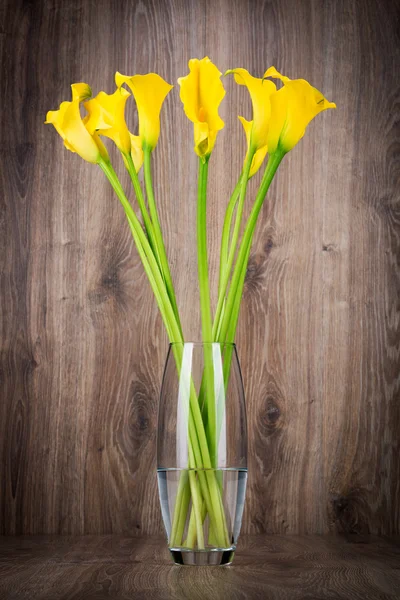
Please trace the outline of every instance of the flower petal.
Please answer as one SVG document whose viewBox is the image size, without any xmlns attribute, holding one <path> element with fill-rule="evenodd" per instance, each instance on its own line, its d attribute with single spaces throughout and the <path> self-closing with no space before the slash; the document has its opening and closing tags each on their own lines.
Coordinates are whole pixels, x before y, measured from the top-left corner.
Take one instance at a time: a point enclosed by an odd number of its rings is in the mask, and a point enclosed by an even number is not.
<svg viewBox="0 0 400 600">
<path fill-rule="evenodd" d="M 52 124 L 55 128 L 65 142 L 65 133 L 62 127 L 63 120 L 64 118 L 65 112 L 70 104 L 71 103 L 67 101 L 65 101 L 60 104 L 59 110 L 53 111 L 48 111 L 46 117 L 45 124 Z"/>
<path fill-rule="evenodd" d="M 113 140 L 121 152 L 125 153 L 129 153 L 131 148 L 131 141 L 129 132 L 126 124 L 124 115 L 126 102 L 131 93 L 123 88 L 118 88 L 113 94 L 109 95 L 102 91 L 94 98 L 84 103 L 84 105 L 88 112 L 89 116 L 86 126 L 90 133 L 97 131 L 99 135 L 103 135 Z"/>
<path fill-rule="evenodd" d="M 274 66 L 270 66 L 267 70 L 264 75 L 263 79 L 269 77 L 281 80 L 283 82 L 287 82 L 291 80 L 286 76 L 285 76 L 278 72 Z"/>
<path fill-rule="evenodd" d="M 71 151 L 77 153 L 88 162 L 97 163 L 102 156 L 102 152 L 95 140 L 86 128 L 80 114 L 80 102 L 91 95 L 91 89 L 87 84 L 81 83 L 71 85 L 72 95 L 72 102 L 62 102 L 58 111 L 48 111 L 45 123 L 52 123 L 64 141 L 64 145 Z"/>
<path fill-rule="evenodd" d="M 253 113 L 253 121 L 252 138 L 251 142 L 257 148 L 261 148 L 265 146 L 267 142 L 268 131 L 270 122 L 270 97 L 276 90 L 275 84 L 269 81 L 263 81 L 263 79 L 254 77 L 245 69 L 241 68 L 237 68 L 226 71 L 226 74 L 233 73 L 235 78 L 235 82 L 241 85 L 245 85 L 249 92 L 252 101 Z"/>
<path fill-rule="evenodd" d="M 65 134 L 65 140 L 68 144 L 68 148 L 76 152 L 83 158 L 89 162 L 93 163 L 97 163 L 99 158 L 99 148 L 93 138 L 87 130 L 81 118 L 78 101 L 73 101 L 67 108 L 64 115 L 62 127 Z"/>
<path fill-rule="evenodd" d="M 124 83 L 129 86 L 134 96 L 137 106 L 139 117 L 139 134 L 142 142 L 152 149 L 157 145 L 160 132 L 160 114 L 163 103 L 168 93 L 173 87 L 157 74 L 151 73 L 144 75 L 124 76 L 117 72 L 115 76 L 116 85 L 120 88 Z"/>
</svg>

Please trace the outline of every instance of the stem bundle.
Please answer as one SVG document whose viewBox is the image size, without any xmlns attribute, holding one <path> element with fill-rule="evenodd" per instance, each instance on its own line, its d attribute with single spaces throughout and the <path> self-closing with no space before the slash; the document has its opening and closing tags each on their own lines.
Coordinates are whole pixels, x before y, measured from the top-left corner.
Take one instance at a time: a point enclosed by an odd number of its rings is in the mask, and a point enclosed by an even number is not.
<svg viewBox="0 0 400 600">
<path fill-rule="evenodd" d="M 236 331 L 246 271 L 256 222 L 269 186 L 283 156 L 277 153 L 270 157 L 239 246 L 238 242 L 250 169 L 255 150 L 250 149 L 242 174 L 229 202 L 226 213 L 221 244 L 221 248 L 218 301 L 214 321 L 212 320 L 208 271 L 206 219 L 208 159 L 199 161 L 197 216 L 198 275 L 204 352 L 204 368 L 202 380 L 198 396 L 192 379 L 190 383 L 188 414 L 188 470 L 181 473 L 178 487 L 170 539 L 170 547 L 205 548 L 204 521 L 209 516 L 208 544 L 221 548 L 227 548 L 230 543 L 222 497 L 222 482 L 217 472 L 218 462 L 217 452 L 221 415 L 217 415 L 214 382 L 214 373 L 212 343 L 233 343 Z M 124 209 L 137 249 L 156 299 L 173 351 L 178 373 L 181 369 L 184 338 L 175 294 L 153 190 L 151 170 L 151 150 L 144 146 L 144 172 L 148 209 L 131 156 L 124 154 L 124 162 L 130 176 L 143 220 L 144 229 L 128 200 L 111 163 L 102 160 L 98 163 L 110 182 Z M 229 380 L 232 351 L 232 346 L 225 351 L 223 370 L 223 384 L 225 391 Z M 187 521 L 188 525 L 186 540 L 182 540 Z M 236 207 L 236 214 L 231 238 L 232 221 Z"/>
</svg>

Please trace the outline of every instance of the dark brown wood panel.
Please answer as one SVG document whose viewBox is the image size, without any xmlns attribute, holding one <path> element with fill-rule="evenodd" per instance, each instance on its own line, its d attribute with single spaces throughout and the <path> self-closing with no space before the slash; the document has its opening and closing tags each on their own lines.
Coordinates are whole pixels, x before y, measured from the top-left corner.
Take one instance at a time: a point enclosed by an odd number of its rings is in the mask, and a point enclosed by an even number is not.
<svg viewBox="0 0 400 600">
<path fill-rule="evenodd" d="M 249 483 L 243 530 L 247 533 L 400 533 L 399 257 L 400 229 L 399 188 L 399 1 L 389 0 L 219 0 L 84 1 L 80 0 L 3 0 L 0 10 L 1 79 L 0 268 L 0 534 L 155 534 L 161 531 L 155 472 L 157 402 L 168 341 L 121 209 L 98 169 L 65 150 L 54 130 L 43 125 L 46 112 L 68 98 L 70 82 L 85 81 L 96 91 L 112 91 L 114 71 L 132 74 L 156 71 L 172 82 L 187 71 L 187 59 L 208 54 L 221 70 L 242 65 L 259 77 L 270 64 L 292 77 L 304 77 L 337 103 L 338 109 L 318 116 L 297 148 L 284 160 L 262 214 L 250 261 L 237 341 L 247 395 L 250 446 Z M 184 115 L 176 88 L 163 107 L 161 139 L 155 155 L 155 179 L 160 213 L 187 339 L 199 339 L 195 235 L 196 158 L 192 150 L 192 129 Z M 227 125 L 219 137 L 210 167 L 209 221 L 210 269 L 215 303 L 220 232 L 226 203 L 238 175 L 246 145 L 237 114 L 251 115 L 247 93 L 228 77 L 224 81 L 228 93 L 220 110 Z M 136 117 L 132 112 L 128 123 L 136 128 Z M 255 177 L 249 188 L 253 194 L 259 178 Z M 119 168 L 124 186 L 129 180 Z"/>
<path fill-rule="evenodd" d="M 400 546 L 393 540 L 355 536 L 347 540 L 336 536 L 323 536 L 257 535 L 243 538 L 231 567 L 177 567 L 172 564 L 164 540 L 156 537 L 128 538 L 113 536 L 58 537 L 4 538 L 0 542 L 0 595 L 5 600 L 28 598 L 47 600 L 66 598 L 86 599 L 91 598 L 130 598 L 152 600 L 170 599 L 219 600 L 229 597 L 233 600 L 268 598 L 298 600 L 308 598 L 347 600 L 351 598 L 363 600 L 396 600 L 400 587 Z"/>
</svg>

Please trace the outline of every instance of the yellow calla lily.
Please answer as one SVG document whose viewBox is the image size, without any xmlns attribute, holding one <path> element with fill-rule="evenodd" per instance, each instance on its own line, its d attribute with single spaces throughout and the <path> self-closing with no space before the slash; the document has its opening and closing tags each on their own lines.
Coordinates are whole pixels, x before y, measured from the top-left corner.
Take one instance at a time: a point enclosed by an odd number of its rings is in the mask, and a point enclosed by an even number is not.
<svg viewBox="0 0 400 600">
<path fill-rule="evenodd" d="M 274 67 L 270 67 L 263 76 L 279 79 L 283 82 L 284 86 L 271 96 L 271 121 L 268 136 L 268 148 L 270 154 L 274 154 L 278 147 L 284 152 L 291 150 L 303 136 L 307 126 L 316 115 L 324 110 L 331 108 L 336 108 L 336 104 L 327 100 L 320 91 L 313 87 L 304 79 L 291 80 L 287 77 L 280 74 Z"/>
<path fill-rule="evenodd" d="M 270 97 L 276 91 L 276 87 L 274 83 L 270 81 L 263 81 L 263 79 L 254 77 L 245 69 L 241 68 L 229 70 L 224 74 L 234 73 L 235 82 L 241 85 L 245 85 L 249 92 L 251 98 L 253 110 L 253 128 L 251 134 L 251 143 L 255 149 L 260 149 L 266 147 L 271 112 Z"/>
<path fill-rule="evenodd" d="M 61 104 L 59 110 L 47 112 L 45 124 L 52 124 L 63 139 L 65 147 L 71 151 L 77 153 L 83 158 L 89 162 L 96 163 L 102 158 L 108 160 L 108 155 L 104 146 L 96 136 L 91 135 L 87 129 L 80 115 L 80 103 L 91 96 L 91 87 L 84 83 L 71 84 L 72 96 L 72 102 L 66 101 Z"/>
<path fill-rule="evenodd" d="M 268 151 L 267 145 L 257 149 L 253 157 L 249 173 L 249 179 L 258 171 L 262 164 L 265 158 Z M 245 159 L 244 164 L 246 164 L 247 159 L 250 149 L 252 128 L 253 126 L 253 121 L 248 121 L 243 117 L 239 115 L 239 119 L 243 126 L 245 132 L 247 143 L 247 151 Z"/>
<path fill-rule="evenodd" d="M 209 58 L 191 59 L 188 64 L 190 73 L 186 76 L 178 79 L 180 87 L 180 98 L 184 106 L 184 110 L 188 119 L 194 123 L 194 150 L 199 157 L 204 158 L 210 155 L 215 144 L 217 134 L 224 126 L 223 120 L 219 117 L 218 108 L 225 95 L 225 91 L 220 78 L 222 74 Z"/>
<path fill-rule="evenodd" d="M 160 132 L 160 112 L 164 101 L 168 93 L 173 87 L 157 74 L 151 73 L 144 75 L 125 76 L 117 72 L 115 75 L 115 83 L 119 89 L 124 83 L 128 85 L 131 90 L 136 102 L 139 118 L 139 135 L 142 141 L 142 147 L 146 146 L 152 150 L 157 144 Z"/>
<path fill-rule="evenodd" d="M 120 151 L 127 155 L 131 150 L 131 139 L 129 131 L 126 124 L 124 115 L 126 102 L 131 93 L 123 88 L 117 88 L 115 92 L 110 95 L 102 91 L 94 98 L 84 103 L 86 109 L 89 117 L 86 123 L 86 127 L 91 135 L 96 131 L 98 135 L 102 135 L 112 139 Z"/>
</svg>

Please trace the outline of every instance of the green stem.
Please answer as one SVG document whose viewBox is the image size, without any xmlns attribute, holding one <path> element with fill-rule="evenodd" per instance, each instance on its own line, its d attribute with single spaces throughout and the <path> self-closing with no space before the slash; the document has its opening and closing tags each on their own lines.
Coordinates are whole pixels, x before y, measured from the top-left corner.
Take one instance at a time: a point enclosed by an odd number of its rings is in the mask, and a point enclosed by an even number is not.
<svg viewBox="0 0 400 600">
<path fill-rule="evenodd" d="M 226 395 L 230 376 L 231 365 L 233 353 L 233 345 L 235 338 L 243 292 L 244 283 L 247 270 L 247 265 L 251 247 L 249 244 L 247 255 L 243 265 L 239 285 L 236 294 L 226 340 L 227 345 L 225 349 L 223 367 L 223 382 L 225 393 Z M 221 424 L 222 423 L 222 419 L 224 407 L 222 402 L 219 407 L 219 412 L 217 422 Z M 217 439 L 219 439 L 220 431 L 220 426 L 217 432 Z"/>
<path fill-rule="evenodd" d="M 146 273 L 156 298 L 170 341 L 183 342 L 183 338 L 174 313 L 170 300 L 166 291 L 164 282 L 148 240 L 137 217 L 127 199 L 123 189 L 111 164 L 102 160 L 99 165 L 109 180 L 123 207 L 136 245 Z M 193 381 L 191 381 L 190 393 L 189 440 L 190 468 L 200 469 L 199 474 L 200 487 L 204 498 L 208 503 L 207 507 L 221 546 L 226 543 L 225 534 L 225 514 L 221 511 L 218 484 L 212 472 L 206 470 L 211 468 L 211 459 L 198 401 L 194 387 Z M 182 348 L 179 343 L 172 346 L 179 373 L 181 368 L 182 358 Z M 192 478 L 191 485 L 191 491 L 199 483 Z M 200 498 L 198 487 L 194 492 Z M 199 538 L 201 541 L 201 532 L 199 532 Z M 203 467 L 206 471 L 202 471 Z"/>
<path fill-rule="evenodd" d="M 212 342 L 212 321 L 210 301 L 208 270 L 207 247 L 206 201 L 208 169 L 208 161 L 204 162 L 199 158 L 198 200 L 197 207 L 197 238 L 198 260 L 198 271 L 200 298 L 201 313 L 203 342 L 208 343 Z"/>
<path fill-rule="evenodd" d="M 207 224 L 206 220 L 207 190 L 208 161 L 199 160 L 198 194 L 197 211 L 197 239 L 198 261 L 198 272 L 202 329 L 202 335 L 204 346 L 204 365 L 205 393 L 207 416 L 208 445 L 209 447 L 212 466 L 216 466 L 215 421 L 214 384 L 213 368 L 212 345 L 212 322 L 209 285 L 207 249 Z"/>
<path fill-rule="evenodd" d="M 188 527 L 188 531 L 186 539 L 183 543 L 183 546 L 194 547 L 196 540 L 196 519 L 194 510 L 192 505 Z M 204 523 L 205 516 L 207 511 L 205 502 L 203 501 L 201 509 L 202 520 Z"/>
<path fill-rule="evenodd" d="M 243 173 L 242 173 L 231 195 L 225 214 L 223 229 L 221 240 L 218 293 L 218 299 L 222 298 L 222 306 L 217 310 L 217 314 L 214 320 L 213 327 L 213 340 L 217 339 L 219 332 L 217 325 L 221 323 L 224 311 L 226 299 L 225 297 L 226 291 L 225 275 L 228 270 L 228 279 L 231 267 L 228 266 L 228 259 L 232 252 L 232 248 L 235 249 L 237 242 L 237 234 L 230 244 L 230 237 L 233 216 L 242 187 Z M 200 406 L 205 406 L 203 402 L 205 390 L 205 380 L 203 376 L 201 383 L 198 397 Z M 236 214 L 234 230 L 240 229 L 240 225 L 243 208 L 243 200 L 240 215 Z M 203 418 L 206 426 L 207 422 L 207 416 L 204 411 Z M 251 161 L 247 162 L 251 165 Z"/>
<path fill-rule="evenodd" d="M 223 342 L 226 340 L 232 314 L 240 281 L 243 276 L 243 269 L 246 267 L 256 223 L 260 211 L 266 195 L 275 173 L 285 153 L 277 151 L 274 155 L 270 156 L 256 199 L 246 225 L 239 251 L 228 295 L 225 309 L 220 329 L 218 341 Z M 219 323 L 216 328 L 219 329 Z"/>
<path fill-rule="evenodd" d="M 180 330 L 182 331 L 177 303 L 173 284 L 168 262 L 160 223 L 153 190 L 151 167 L 151 149 L 144 147 L 144 167 L 145 183 L 149 209 L 154 229 L 155 242 L 167 290 Z"/>
<path fill-rule="evenodd" d="M 170 535 L 171 545 L 175 545 L 175 540 L 181 540 L 183 534 L 186 518 L 186 512 L 187 512 L 190 500 L 190 486 L 188 478 L 188 473 L 184 471 L 180 476 L 177 494 L 175 499 L 174 514 L 173 522 Z"/>
<path fill-rule="evenodd" d="M 241 176 L 231 196 L 225 214 L 221 242 L 218 289 L 218 296 L 220 298 L 224 274 L 227 267 L 229 252 L 229 245 L 233 215 L 239 198 L 241 185 Z M 223 314 L 225 306 L 225 299 L 224 297 L 219 322 L 221 322 L 221 317 Z M 202 395 L 200 392 L 199 397 L 199 402 L 201 402 Z M 217 331 L 214 337 L 218 337 L 218 331 Z"/>
<path fill-rule="evenodd" d="M 130 176 L 135 193 L 142 216 L 145 228 L 151 248 L 154 254 L 160 269 L 162 269 L 161 260 L 159 255 L 152 223 L 147 209 L 137 173 L 131 156 L 128 152 L 128 154 L 121 153 L 126 167 Z"/>
<path fill-rule="evenodd" d="M 235 337 L 241 301 L 251 244 L 258 215 L 273 177 L 283 157 L 283 154 L 271 158 L 265 171 L 255 203 L 244 232 L 243 239 L 239 253 L 232 284 L 236 284 L 236 290 L 233 295 L 231 284 L 230 294 L 233 299 L 230 303 L 231 314 L 229 320 L 224 319 L 224 326 L 227 330 L 225 338 L 227 342 L 232 343 Z M 232 355 L 232 347 L 228 346 L 226 352 L 224 359 L 224 385 L 226 389 L 229 379 Z M 196 516 L 193 508 L 192 513 L 190 518 L 188 540 L 193 543 L 196 538 Z M 230 205 L 232 208 L 230 216 L 226 217 L 224 225 L 226 238 L 229 236 L 226 234 L 227 228 L 227 223 L 229 218 L 229 225 L 233 215 L 234 203 L 231 198 Z M 223 513 L 221 498 L 219 494 L 220 509 Z M 239 260 L 242 264 L 238 272 L 238 266 Z M 216 432 L 216 441 L 219 436 L 219 432 Z M 226 529 L 223 534 L 226 536 Z M 221 322 L 218 326 L 222 326 Z"/>
<path fill-rule="evenodd" d="M 226 209 L 223 227 L 221 242 L 219 274 L 219 280 L 218 293 L 220 294 L 223 276 L 228 259 L 231 225 L 234 212 L 240 192 L 241 184 L 241 178 L 240 178 L 232 194 Z"/>
<path fill-rule="evenodd" d="M 225 393 L 227 390 L 230 374 L 231 364 L 233 352 L 233 343 L 235 338 L 243 292 L 244 285 L 249 257 L 251 249 L 251 244 L 259 211 L 267 193 L 269 186 L 283 156 L 282 154 L 279 159 L 269 163 L 266 170 L 254 205 L 256 209 L 254 212 L 255 218 L 253 225 L 251 234 L 247 239 L 247 246 L 242 263 L 232 306 L 231 314 L 229 320 L 225 342 L 228 344 L 225 349 L 223 369 L 223 374 Z M 219 438 L 220 431 L 217 431 L 217 441 Z M 217 420 L 217 422 L 221 422 L 221 414 Z"/>
<path fill-rule="evenodd" d="M 249 244 L 244 262 L 243 263 L 242 269 L 235 297 L 235 300 L 233 305 L 231 318 L 229 324 L 226 341 L 229 344 L 233 344 L 235 339 L 236 331 L 242 298 L 244 285 L 249 257 L 251 248 L 251 244 Z"/>
<path fill-rule="evenodd" d="M 252 213 L 254 218 L 252 235 L 247 238 L 248 244 L 238 279 L 238 283 L 232 306 L 225 341 L 220 335 L 225 310 L 220 312 L 218 321 L 216 314 L 213 331 L 217 340 L 233 343 L 235 337 L 243 289 L 254 229 L 261 206 L 277 168 L 284 155 L 275 160 L 269 162 L 264 174 Z M 247 182 L 253 154 L 249 153 L 243 174 L 232 195 L 226 212 L 221 247 L 220 270 L 220 286 L 224 263 L 227 267 L 228 275 L 231 268 L 240 228 Z M 238 211 L 236 216 L 234 232 L 229 253 L 231 259 L 228 263 L 226 256 L 230 227 L 236 201 L 239 184 L 240 182 L 240 195 Z M 223 370 L 225 392 L 228 385 L 233 349 L 230 345 L 226 347 L 225 352 Z M 204 391 L 204 377 L 200 389 L 199 400 L 200 406 Z M 215 446 L 219 437 L 219 431 L 215 431 Z M 219 298 L 223 297 L 224 290 L 220 287 Z M 223 308 L 226 303 L 224 298 Z M 225 285 L 224 280 L 221 285 Z M 208 431 L 208 422 L 206 429 Z"/>
<path fill-rule="evenodd" d="M 218 327 L 217 325 L 220 321 L 222 310 L 224 306 L 227 288 L 235 254 L 239 235 L 247 187 L 251 165 L 256 149 L 252 146 L 249 150 L 240 183 L 240 193 L 232 239 L 228 255 L 227 261 L 222 273 L 221 283 L 214 322 L 212 333 L 214 339 L 216 338 L 218 331 Z"/>
<path fill-rule="evenodd" d="M 204 549 L 204 544 L 203 525 L 201 515 L 201 508 L 202 502 L 201 495 L 199 492 L 199 486 L 197 485 L 196 472 L 193 468 L 189 468 L 189 478 L 193 509 L 194 510 L 196 526 L 197 540 L 198 548 Z M 195 462 L 193 451 L 189 444 L 189 464 L 193 466 Z"/>
<path fill-rule="evenodd" d="M 165 286 L 157 263 L 148 240 L 137 217 L 125 195 L 124 191 L 114 170 L 111 163 L 102 160 L 98 164 L 109 180 L 121 203 L 125 211 L 132 234 L 155 296 L 158 304 L 171 342 L 182 342 L 183 340 L 180 330 L 176 322 L 175 315 L 168 297 L 165 291 Z"/>
</svg>

